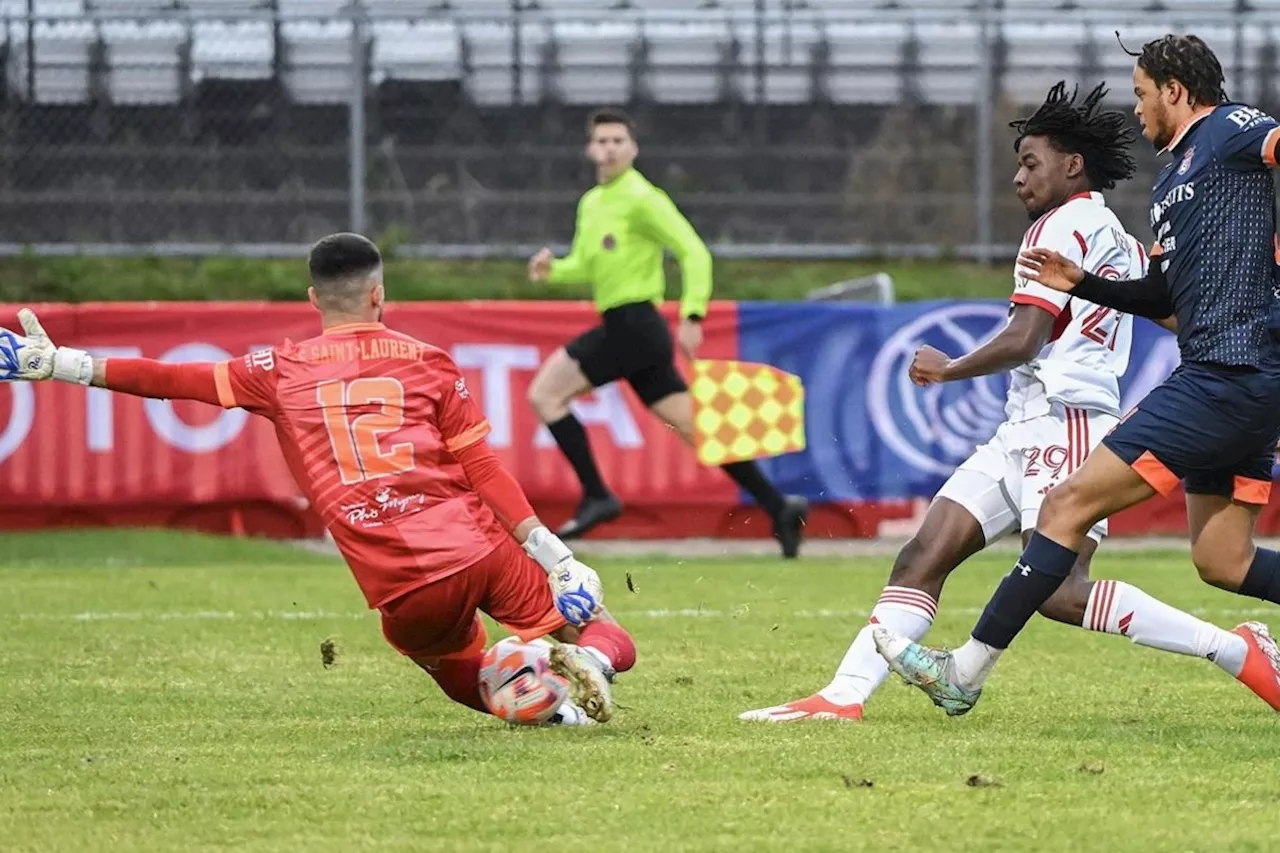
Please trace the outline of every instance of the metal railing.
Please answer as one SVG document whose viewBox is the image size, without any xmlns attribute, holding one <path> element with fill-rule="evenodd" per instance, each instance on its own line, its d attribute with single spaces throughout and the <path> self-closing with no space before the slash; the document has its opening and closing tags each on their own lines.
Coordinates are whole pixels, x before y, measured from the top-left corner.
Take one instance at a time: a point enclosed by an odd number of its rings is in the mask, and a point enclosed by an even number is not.
<svg viewBox="0 0 1280 853">
<path fill-rule="evenodd" d="M 950 8 L 944 23 L 926 1 L 881 10 L 865 3 L 736 2 L 657 6 L 642 0 L 616 8 L 558 9 L 556 0 L 499 3 L 293 2 L 0 2 L 4 96 L 0 106 L 0 252 L 295 255 L 318 235 L 341 228 L 371 233 L 406 254 L 463 257 L 508 256 L 568 240 L 576 199 L 592 178 L 582 155 L 582 118 L 593 103 L 622 103 L 638 118 L 642 171 L 669 191 L 720 255 L 746 257 L 961 257 L 985 260 L 1011 254 L 1026 221 L 1009 188 L 1013 162 L 1007 122 L 1038 101 L 1054 81 L 1110 82 L 1115 108 L 1128 110 L 1131 62 L 1111 35 L 1119 28 L 1132 46 L 1166 31 L 1197 31 L 1220 53 L 1232 95 L 1265 108 L 1276 105 L 1280 4 L 1237 3 L 1225 12 L 1151 13 L 1144 2 L 1089 12 L 981 2 Z M 1141 175 L 1108 195 L 1129 229 L 1142 236 L 1155 155 L 1140 141 Z"/>
</svg>

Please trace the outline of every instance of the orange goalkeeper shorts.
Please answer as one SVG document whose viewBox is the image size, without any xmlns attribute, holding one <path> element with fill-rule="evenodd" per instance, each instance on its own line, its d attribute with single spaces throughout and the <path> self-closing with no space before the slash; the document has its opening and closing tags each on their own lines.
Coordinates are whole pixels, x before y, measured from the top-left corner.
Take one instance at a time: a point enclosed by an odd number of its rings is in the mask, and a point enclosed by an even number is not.
<svg viewBox="0 0 1280 853">
<path fill-rule="evenodd" d="M 488 641 L 478 610 L 483 612 L 525 641 L 552 633 L 566 624 L 566 619 L 556 610 L 545 571 L 512 539 L 507 538 L 494 551 L 466 569 L 415 589 L 379 608 L 384 636 L 391 645 L 403 654 L 414 659 L 470 657 L 481 653 Z"/>
</svg>

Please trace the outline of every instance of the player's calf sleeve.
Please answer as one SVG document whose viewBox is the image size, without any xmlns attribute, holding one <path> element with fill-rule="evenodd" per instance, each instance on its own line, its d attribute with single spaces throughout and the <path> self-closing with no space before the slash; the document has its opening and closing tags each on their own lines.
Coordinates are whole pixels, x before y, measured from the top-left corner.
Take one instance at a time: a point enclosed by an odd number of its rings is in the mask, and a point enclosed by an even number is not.
<svg viewBox="0 0 1280 853">
<path fill-rule="evenodd" d="M 1032 536 L 1021 557 L 1011 572 L 1003 579 L 972 632 L 972 637 L 979 642 L 996 649 L 1006 649 L 1030 619 L 1064 582 L 1079 554 L 1035 532 Z"/>
<path fill-rule="evenodd" d="M 581 630 L 577 645 L 590 650 L 605 658 L 606 665 L 618 673 L 627 671 L 634 666 L 637 655 L 635 643 L 627 631 L 614 622 L 595 621 L 588 624 Z"/>
<path fill-rule="evenodd" d="M 1280 552 L 1259 547 L 1256 551 L 1252 562 L 1238 592 L 1242 595 L 1280 604 Z"/>
<path fill-rule="evenodd" d="M 479 676 L 483 655 L 476 655 L 467 657 L 438 659 L 429 666 L 420 661 L 416 661 L 436 682 L 447 696 L 454 701 L 482 713 L 489 713 L 481 697 L 479 689 Z"/>
<path fill-rule="evenodd" d="M 779 515 L 785 503 L 785 499 L 777 489 L 764 475 L 755 461 L 741 461 L 727 464 L 721 466 L 722 470 L 753 498 L 771 517 Z"/>
<path fill-rule="evenodd" d="M 1103 580 L 1094 584 L 1089 596 L 1083 627 L 1089 630 L 1125 636 L 1136 644 L 1180 654 L 1208 659 L 1234 676 L 1239 674 L 1247 654 L 1247 647 L 1243 638 L 1168 605 L 1133 586 L 1119 581 Z"/>
</svg>

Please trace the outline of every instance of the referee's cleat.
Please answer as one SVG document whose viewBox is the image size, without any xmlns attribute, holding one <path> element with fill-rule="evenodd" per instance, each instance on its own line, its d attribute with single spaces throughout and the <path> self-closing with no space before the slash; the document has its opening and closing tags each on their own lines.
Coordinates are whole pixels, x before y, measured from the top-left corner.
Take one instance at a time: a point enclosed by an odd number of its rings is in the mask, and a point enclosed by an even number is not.
<svg viewBox="0 0 1280 853">
<path fill-rule="evenodd" d="M 604 497 L 586 496 L 579 505 L 574 516 L 557 530 L 557 535 L 564 540 L 580 538 L 596 526 L 617 519 L 622 514 L 622 504 L 616 496 L 610 494 Z"/>
<path fill-rule="evenodd" d="M 809 509 L 807 499 L 797 496 L 787 496 L 781 509 L 773 521 L 775 538 L 779 541 L 784 558 L 795 558 L 798 554 Z"/>
</svg>

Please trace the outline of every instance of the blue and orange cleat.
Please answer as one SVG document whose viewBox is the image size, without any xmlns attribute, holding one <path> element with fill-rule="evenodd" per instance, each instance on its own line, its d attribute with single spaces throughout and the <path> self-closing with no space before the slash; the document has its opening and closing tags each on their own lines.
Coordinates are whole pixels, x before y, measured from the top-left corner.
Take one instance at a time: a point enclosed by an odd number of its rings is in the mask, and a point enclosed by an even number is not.
<svg viewBox="0 0 1280 853">
<path fill-rule="evenodd" d="M 1237 626 L 1232 632 L 1245 640 L 1248 649 L 1244 665 L 1236 678 L 1273 709 L 1280 712 L 1280 652 L 1266 625 L 1258 622 L 1246 622 Z"/>
<path fill-rule="evenodd" d="M 863 704 L 851 704 L 843 705 L 835 704 L 819 694 L 815 694 L 805 698 L 781 705 L 743 712 L 738 719 L 746 721 L 779 723 L 803 720 L 815 720 L 857 722 L 862 720 L 863 712 Z"/>
</svg>

